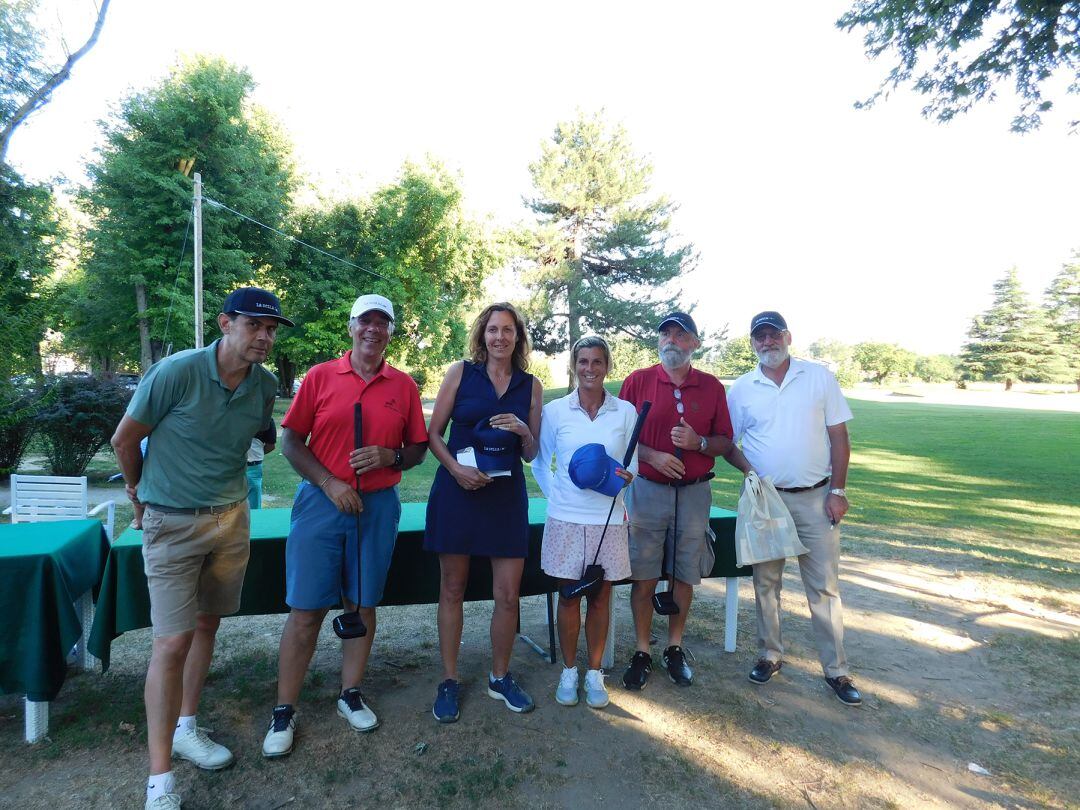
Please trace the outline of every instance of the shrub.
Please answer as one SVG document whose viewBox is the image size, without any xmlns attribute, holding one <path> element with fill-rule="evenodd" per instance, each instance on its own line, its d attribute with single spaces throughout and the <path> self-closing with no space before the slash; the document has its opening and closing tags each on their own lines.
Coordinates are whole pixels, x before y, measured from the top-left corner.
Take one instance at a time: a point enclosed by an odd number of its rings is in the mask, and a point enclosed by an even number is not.
<svg viewBox="0 0 1080 810">
<path fill-rule="evenodd" d="M 36 417 L 39 408 L 43 403 L 42 390 L 39 386 L 21 384 L 15 385 L 7 384 L 0 391 L 0 452 L 0 479 L 6 479 L 17 470 L 27 447 L 37 428 Z"/>
<path fill-rule="evenodd" d="M 50 467 L 51 475 L 81 476 L 93 456 L 107 444 L 124 413 L 133 392 L 110 380 L 75 376 L 58 378 L 53 385 L 50 401 L 40 409 L 35 420 Z"/>
</svg>

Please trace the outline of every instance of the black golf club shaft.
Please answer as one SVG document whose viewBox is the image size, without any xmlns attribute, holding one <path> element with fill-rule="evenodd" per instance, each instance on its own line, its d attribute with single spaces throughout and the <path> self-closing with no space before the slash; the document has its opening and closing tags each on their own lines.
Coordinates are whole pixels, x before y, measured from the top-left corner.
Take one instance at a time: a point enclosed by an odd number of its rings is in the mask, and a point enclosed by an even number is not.
<svg viewBox="0 0 1080 810">
<path fill-rule="evenodd" d="M 356 605 L 356 612 L 359 616 L 362 597 L 361 555 L 362 504 L 361 509 L 356 512 L 356 526 L 357 542 L 356 546 L 357 562 L 356 561 L 358 597 Z M 362 406 L 358 401 L 354 406 L 354 446 L 357 450 L 363 448 L 362 425 Z M 360 472 L 356 470 L 356 486 L 358 498 L 361 498 Z"/>
</svg>

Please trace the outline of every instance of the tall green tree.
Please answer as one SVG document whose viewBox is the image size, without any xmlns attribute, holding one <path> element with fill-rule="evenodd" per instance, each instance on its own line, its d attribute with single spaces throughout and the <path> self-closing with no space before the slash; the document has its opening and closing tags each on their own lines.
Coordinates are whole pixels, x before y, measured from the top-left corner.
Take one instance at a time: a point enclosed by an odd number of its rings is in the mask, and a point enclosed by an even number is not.
<svg viewBox="0 0 1080 810">
<path fill-rule="evenodd" d="M 914 372 L 916 357 L 914 353 L 897 345 L 877 342 L 865 342 L 854 345 L 852 352 L 853 359 L 863 371 L 868 374 L 874 382 L 881 383 L 892 376 L 908 376 Z"/>
<path fill-rule="evenodd" d="M 1075 382 L 1080 392 L 1080 253 L 1076 253 L 1072 263 L 1063 266 L 1062 270 L 1057 274 L 1045 292 L 1045 308 L 1049 323 L 1062 347 L 1064 359 L 1071 380 Z"/>
<path fill-rule="evenodd" d="M 497 255 L 482 227 L 465 216 L 458 180 L 437 163 L 422 166 L 406 163 L 397 181 L 377 190 L 369 199 L 338 202 L 327 207 L 306 209 L 295 218 L 299 239 L 350 263 L 346 264 L 294 242 L 289 260 L 272 278 L 283 294 L 283 305 L 299 326 L 279 333 L 274 356 L 283 390 L 289 393 L 296 374 L 313 364 L 338 355 L 350 346 L 346 328 L 351 304 L 360 293 L 385 294 L 395 305 L 395 334 L 387 351 L 391 361 L 413 371 L 431 372 L 464 354 L 467 326 L 461 313 L 479 300 L 483 280 L 496 267 Z"/>
<path fill-rule="evenodd" d="M 1016 269 L 1012 267 L 1005 276 L 994 284 L 994 301 L 987 311 L 973 320 L 968 342 L 961 353 L 960 366 L 963 380 L 992 380 L 1004 383 L 1007 392 L 1016 381 L 1047 382 L 1059 379 L 1067 372 L 1062 350 L 1042 311 L 1031 306 L 1019 281 Z"/>
<path fill-rule="evenodd" d="M 1067 92 L 1080 93 L 1080 2 L 1024 0 L 858 0 L 835 24 L 844 31 L 863 30 L 866 55 L 874 60 L 886 54 L 896 62 L 873 97 L 855 106 L 869 106 L 902 84 L 929 98 L 922 115 L 945 123 L 984 99 L 993 100 L 998 85 L 1011 81 L 1021 104 L 1012 124 L 1013 131 L 1024 132 L 1040 127 L 1042 114 L 1052 109 L 1054 102 L 1043 95 L 1043 85 L 1057 75 L 1069 82 Z"/>
<path fill-rule="evenodd" d="M 676 294 L 669 283 L 694 267 L 696 259 L 691 245 L 678 245 L 670 227 L 675 204 L 650 192 L 651 165 L 633 151 L 627 132 L 620 126 L 607 123 L 600 114 L 580 114 L 576 119 L 557 124 L 551 140 L 543 143 L 540 158 L 529 167 L 536 194 L 527 204 L 537 217 L 539 225 L 526 237 L 527 267 L 521 277 L 531 294 L 526 309 L 535 346 L 548 353 L 568 349 L 586 330 L 611 337 L 621 334 L 641 340 L 653 338 L 657 320 L 667 311 L 677 308 Z"/>
<path fill-rule="evenodd" d="M 45 57 L 45 35 L 36 25 L 36 15 L 40 5 L 38 0 L 1 0 L 0 5 L 0 108 L 0 164 L 4 164 L 10 141 L 17 127 L 48 103 L 53 92 L 70 77 L 74 64 L 94 46 L 103 27 L 110 0 L 102 0 L 97 9 L 95 24 L 85 43 L 75 51 L 67 51 L 65 38 L 61 37 L 65 52 L 64 61 L 58 65 L 50 65 Z"/>
<path fill-rule="evenodd" d="M 215 200 L 261 223 L 280 228 L 289 209 L 294 177 L 288 141 L 266 112 L 249 102 L 254 83 L 249 73 L 218 58 L 194 57 L 179 64 L 159 85 L 123 100 L 117 120 L 103 124 L 105 143 L 89 170 L 91 183 L 81 200 L 93 221 L 86 235 L 89 251 L 84 274 L 74 296 L 76 304 L 64 326 L 87 353 L 106 365 L 129 364 L 136 359 L 144 370 L 159 358 L 168 342 L 179 348 L 193 345 L 193 323 L 190 224 L 193 170 L 202 173 L 204 195 L 208 198 L 203 216 L 204 333 L 211 337 L 217 306 L 229 290 L 281 266 L 287 253 L 287 240 L 211 203 Z M 188 247 L 182 267 L 179 260 L 186 239 Z M 111 312 L 110 322 L 102 322 L 103 311 Z"/>
</svg>

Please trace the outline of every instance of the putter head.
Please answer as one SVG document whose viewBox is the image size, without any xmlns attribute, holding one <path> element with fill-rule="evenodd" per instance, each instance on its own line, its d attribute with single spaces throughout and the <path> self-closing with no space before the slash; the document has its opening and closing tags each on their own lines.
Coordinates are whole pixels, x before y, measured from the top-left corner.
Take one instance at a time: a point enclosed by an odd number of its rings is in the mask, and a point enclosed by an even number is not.
<svg viewBox="0 0 1080 810">
<path fill-rule="evenodd" d="M 335 634 L 343 640 L 364 637 L 367 633 L 367 629 L 358 612 L 346 612 L 335 617 L 332 624 Z"/>
<path fill-rule="evenodd" d="M 665 616 L 677 615 L 680 611 L 678 604 L 674 600 L 673 594 L 670 590 L 654 593 L 653 598 L 653 606 L 656 613 Z"/>
<path fill-rule="evenodd" d="M 584 595 L 592 596 L 599 591 L 604 578 L 604 568 L 598 564 L 587 566 L 582 577 L 576 582 L 561 586 L 559 590 L 560 596 L 564 599 L 571 600 L 579 598 Z"/>
</svg>

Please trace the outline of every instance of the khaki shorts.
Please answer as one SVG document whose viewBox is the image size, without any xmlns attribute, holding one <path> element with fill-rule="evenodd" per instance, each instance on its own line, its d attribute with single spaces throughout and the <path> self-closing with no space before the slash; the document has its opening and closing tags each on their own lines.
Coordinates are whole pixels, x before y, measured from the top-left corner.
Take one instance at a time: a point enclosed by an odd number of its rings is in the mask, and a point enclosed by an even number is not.
<svg viewBox="0 0 1080 810">
<path fill-rule="evenodd" d="M 659 578 L 672 571 L 672 550 L 675 545 L 674 578 L 690 585 L 699 585 L 704 567 L 711 569 L 708 558 L 712 548 L 707 548 L 709 533 L 708 523 L 712 497 L 709 481 L 678 488 L 655 483 L 638 476 L 627 490 L 625 500 L 629 523 L 629 553 L 633 580 L 647 580 Z M 677 543 L 672 544 L 677 523 Z"/>
<path fill-rule="evenodd" d="M 158 637 L 182 634 L 195 629 L 197 612 L 220 616 L 237 613 L 250 550 L 250 513 L 246 500 L 231 509 L 217 514 L 192 514 L 161 512 L 148 504 L 143 521 L 143 547 L 144 569 L 148 581 L 153 635 Z"/>
</svg>

